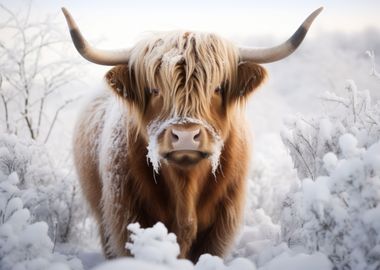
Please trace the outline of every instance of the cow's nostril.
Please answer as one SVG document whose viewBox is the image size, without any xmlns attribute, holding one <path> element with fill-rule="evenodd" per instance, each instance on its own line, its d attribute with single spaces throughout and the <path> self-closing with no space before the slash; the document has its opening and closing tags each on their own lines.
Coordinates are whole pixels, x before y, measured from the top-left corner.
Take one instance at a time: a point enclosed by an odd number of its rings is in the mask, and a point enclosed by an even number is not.
<svg viewBox="0 0 380 270">
<path fill-rule="evenodd" d="M 194 141 L 199 142 L 200 140 L 200 136 L 201 132 L 199 128 L 193 138 Z"/>
<path fill-rule="evenodd" d="M 177 142 L 179 139 L 178 135 L 173 132 L 173 130 L 171 130 L 171 134 L 172 142 Z"/>
</svg>

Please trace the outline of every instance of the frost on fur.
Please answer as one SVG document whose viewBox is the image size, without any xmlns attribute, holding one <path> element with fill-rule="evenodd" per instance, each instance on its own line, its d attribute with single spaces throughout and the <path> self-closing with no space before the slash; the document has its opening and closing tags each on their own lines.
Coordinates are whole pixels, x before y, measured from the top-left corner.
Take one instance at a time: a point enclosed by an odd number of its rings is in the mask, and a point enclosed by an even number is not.
<svg viewBox="0 0 380 270">
<path fill-rule="evenodd" d="M 196 124 L 201 125 L 207 129 L 210 133 L 214 139 L 214 145 L 213 154 L 209 158 L 211 165 L 213 175 L 215 173 L 219 165 L 219 161 L 222 149 L 223 149 L 223 142 L 217 131 L 209 124 L 201 120 L 187 117 L 175 117 L 165 121 L 153 121 L 148 127 L 149 143 L 147 148 L 148 150 L 147 159 L 150 160 L 156 174 L 158 174 L 160 166 L 160 160 L 159 149 L 157 141 L 159 135 L 166 129 L 170 126 L 174 124 L 179 124 L 192 123 Z"/>
</svg>

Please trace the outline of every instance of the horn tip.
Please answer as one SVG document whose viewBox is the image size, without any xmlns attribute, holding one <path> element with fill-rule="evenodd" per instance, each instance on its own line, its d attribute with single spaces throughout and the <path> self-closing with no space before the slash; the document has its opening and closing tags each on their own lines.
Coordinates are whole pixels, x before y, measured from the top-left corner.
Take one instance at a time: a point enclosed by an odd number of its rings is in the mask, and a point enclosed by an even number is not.
<svg viewBox="0 0 380 270">
<path fill-rule="evenodd" d="M 318 15 L 323 11 L 324 7 L 322 6 L 320 7 L 316 10 L 315 11 L 316 15 Z"/>
<path fill-rule="evenodd" d="M 322 6 L 320 7 L 313 12 L 310 16 L 311 17 L 315 18 L 316 17 L 323 11 L 324 7 Z"/>
<path fill-rule="evenodd" d="M 71 30 L 75 28 L 77 28 L 76 24 L 71 15 L 69 11 L 64 7 L 61 8 L 61 9 L 64 15 L 68 25 L 69 29 Z"/>
<path fill-rule="evenodd" d="M 67 16 L 69 12 L 68 11 L 66 8 L 67 7 L 61 7 L 61 9 L 64 15 Z"/>
<path fill-rule="evenodd" d="M 309 15 L 305 21 L 304 21 L 303 25 L 306 29 L 307 30 L 309 29 L 312 23 L 319 14 L 323 11 L 324 7 L 322 5 L 321 7 L 317 9 Z"/>
</svg>

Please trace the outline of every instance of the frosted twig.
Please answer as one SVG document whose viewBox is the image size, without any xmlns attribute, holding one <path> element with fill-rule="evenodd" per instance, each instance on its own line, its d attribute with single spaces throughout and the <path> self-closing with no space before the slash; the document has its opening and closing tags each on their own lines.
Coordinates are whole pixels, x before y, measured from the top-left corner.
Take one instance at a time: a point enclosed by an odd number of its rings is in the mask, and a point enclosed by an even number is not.
<svg viewBox="0 0 380 270">
<path fill-rule="evenodd" d="M 297 134 L 297 136 L 303 140 L 308 147 L 311 154 L 314 160 L 315 160 L 316 156 L 315 154 L 316 154 L 314 150 L 313 152 L 313 148 L 309 141 L 302 135 L 304 134 Z"/>
<path fill-rule="evenodd" d="M 71 103 L 75 101 L 77 99 L 70 99 L 66 101 L 65 102 L 65 103 L 60 106 L 56 111 L 54 115 L 53 119 L 51 123 L 47 134 L 44 141 L 45 144 L 48 140 L 56 122 L 59 115 L 62 110 Z"/>
<path fill-rule="evenodd" d="M 314 180 L 315 180 L 315 178 L 302 154 L 300 150 L 295 144 L 290 141 L 291 140 L 286 139 L 287 144 L 288 144 L 294 149 L 301 159 L 309 174 L 311 179 Z"/>
<path fill-rule="evenodd" d="M 371 69 L 370 74 L 371 76 L 375 76 L 376 78 L 380 79 L 380 73 L 376 70 L 375 55 L 374 51 L 372 50 L 367 50 L 366 53 L 369 57 L 371 62 Z"/>
<path fill-rule="evenodd" d="M 357 119 L 357 87 L 354 81 L 352 80 L 348 80 L 347 83 L 346 87 L 345 87 L 347 91 L 352 93 L 351 100 L 352 112 L 354 119 L 354 123 L 356 123 Z"/>
<path fill-rule="evenodd" d="M 327 92 L 320 98 L 324 101 L 331 102 L 332 102 L 340 104 L 347 108 L 349 107 L 349 101 L 347 99 L 337 96 L 335 93 Z"/>
</svg>

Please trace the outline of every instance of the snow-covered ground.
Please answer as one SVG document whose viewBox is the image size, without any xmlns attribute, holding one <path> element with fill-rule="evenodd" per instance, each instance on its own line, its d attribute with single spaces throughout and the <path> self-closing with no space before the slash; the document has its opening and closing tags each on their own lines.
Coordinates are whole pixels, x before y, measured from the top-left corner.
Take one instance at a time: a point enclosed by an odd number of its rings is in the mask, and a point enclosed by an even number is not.
<svg viewBox="0 0 380 270">
<path fill-rule="evenodd" d="M 248 114 L 251 118 L 255 137 L 244 224 L 231 254 L 224 259 L 204 254 L 195 265 L 186 260 L 178 260 L 179 248 L 175 237 L 160 222 L 151 228 L 141 229 L 137 223 L 128 227 L 133 236 L 127 246 L 135 257 L 106 262 L 102 256 L 95 225 L 84 206 L 75 175 L 70 167 L 58 166 L 50 148 L 32 141 L 5 134 L 0 134 L 0 269 L 76 269 L 174 269 L 194 269 L 198 270 L 229 269 L 380 269 L 380 79 L 374 65 L 377 61 L 364 52 L 370 48 L 380 53 L 380 41 L 370 32 L 349 36 L 324 35 L 304 46 L 300 52 L 281 63 L 269 65 L 270 81 L 253 98 L 247 106 Z"/>
</svg>

